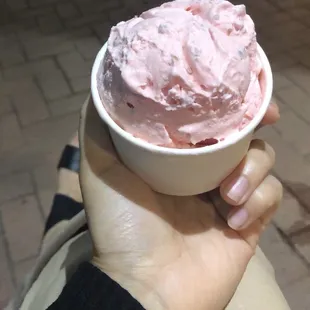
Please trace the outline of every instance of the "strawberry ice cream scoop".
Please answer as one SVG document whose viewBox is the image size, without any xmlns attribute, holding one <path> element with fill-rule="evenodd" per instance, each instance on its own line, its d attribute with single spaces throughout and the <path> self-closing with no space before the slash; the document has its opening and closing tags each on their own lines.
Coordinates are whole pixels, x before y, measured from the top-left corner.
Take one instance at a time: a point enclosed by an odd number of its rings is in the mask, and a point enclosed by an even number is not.
<svg viewBox="0 0 310 310">
<path fill-rule="evenodd" d="M 126 22 L 122 22 L 112 28 L 103 64 L 102 72 L 98 75 L 99 92 L 105 108 L 115 122 L 126 131 L 136 137 L 159 146 L 181 148 L 197 147 L 215 143 L 222 140 L 239 131 L 251 121 L 262 104 L 262 93 L 259 81 L 261 65 L 257 50 L 256 35 L 253 20 L 247 15 L 244 5 L 234 5 L 227 1 L 219 0 L 177 0 L 148 11 Z"/>
</svg>

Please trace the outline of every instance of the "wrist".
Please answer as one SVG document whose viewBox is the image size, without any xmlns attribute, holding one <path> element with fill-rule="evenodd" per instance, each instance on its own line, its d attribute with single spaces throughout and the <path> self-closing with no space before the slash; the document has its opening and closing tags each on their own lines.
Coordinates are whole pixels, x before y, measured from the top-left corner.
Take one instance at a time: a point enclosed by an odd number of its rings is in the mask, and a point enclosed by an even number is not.
<svg viewBox="0 0 310 310">
<path fill-rule="evenodd" d="M 104 265 L 101 260 L 96 257 L 92 257 L 91 263 L 102 272 L 104 273 L 123 288 L 125 290 L 147 310 L 170 310 L 164 306 L 164 302 L 156 292 L 152 284 L 147 281 L 144 281 L 136 279 L 129 273 L 122 273 L 117 270 L 112 270 L 107 266 Z"/>
</svg>

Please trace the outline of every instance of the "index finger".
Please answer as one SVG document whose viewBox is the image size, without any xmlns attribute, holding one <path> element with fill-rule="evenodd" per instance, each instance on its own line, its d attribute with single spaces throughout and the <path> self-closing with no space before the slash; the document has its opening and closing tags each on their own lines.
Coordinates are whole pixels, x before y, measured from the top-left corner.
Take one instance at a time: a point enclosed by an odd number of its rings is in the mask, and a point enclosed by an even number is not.
<svg viewBox="0 0 310 310">
<path fill-rule="evenodd" d="M 279 120 L 280 116 L 279 108 L 277 104 L 273 98 L 273 101 L 269 106 L 267 111 L 260 125 L 261 126 L 267 125 L 271 125 L 275 123 Z"/>
</svg>

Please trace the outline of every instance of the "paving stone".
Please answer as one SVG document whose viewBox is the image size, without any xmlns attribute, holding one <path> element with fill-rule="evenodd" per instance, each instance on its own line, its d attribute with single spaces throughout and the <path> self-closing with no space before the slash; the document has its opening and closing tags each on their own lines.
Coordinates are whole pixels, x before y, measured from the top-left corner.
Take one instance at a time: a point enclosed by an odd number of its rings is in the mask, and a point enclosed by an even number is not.
<svg viewBox="0 0 310 310">
<path fill-rule="evenodd" d="M 308 31 L 304 31 L 306 32 L 303 32 L 298 35 L 300 39 L 301 40 L 306 44 L 304 45 L 309 45 L 310 43 L 310 38 L 308 34 Z M 307 19 L 308 27 L 310 27 L 310 19 Z"/>
<path fill-rule="evenodd" d="M 24 280 L 25 276 L 30 272 L 35 265 L 36 261 L 36 258 L 31 258 L 23 261 L 19 262 L 15 264 L 14 273 L 16 281 L 17 284 L 21 284 Z"/>
<path fill-rule="evenodd" d="M 69 41 L 66 35 L 58 35 L 42 36 L 38 34 L 29 39 L 24 40 L 23 44 L 28 58 L 32 60 L 40 58 L 46 56 L 52 56 L 56 55 L 70 51 L 74 49 L 73 43 Z"/>
<path fill-rule="evenodd" d="M 268 127 L 263 129 L 258 132 L 257 136 L 267 141 L 274 148 L 277 155 L 275 165 L 273 170 L 280 179 L 298 195 L 300 191 L 299 184 L 301 184 L 305 187 L 310 186 L 310 167 L 306 165 L 303 156 L 291 147 L 287 142 L 283 141 L 280 134 L 272 127 Z"/>
<path fill-rule="evenodd" d="M 43 165 L 38 167 L 34 169 L 34 178 L 38 196 L 43 212 L 46 218 L 48 217 L 51 208 L 52 202 L 54 196 L 56 191 L 57 173 L 57 162 L 51 162 L 47 165 Z"/>
<path fill-rule="evenodd" d="M 59 3 L 57 6 L 57 11 L 59 16 L 64 19 L 68 19 L 80 16 L 80 14 L 76 7 L 73 3 L 68 2 L 66 3 Z"/>
<path fill-rule="evenodd" d="M 258 31 L 261 29 L 268 28 L 269 30 L 271 26 L 274 25 L 281 24 L 285 22 L 288 22 L 293 19 L 292 18 L 288 13 L 281 11 L 280 12 L 276 12 L 272 14 L 266 16 L 266 14 L 265 13 L 263 17 L 259 22 L 257 26 L 257 22 L 256 24 L 256 28 L 258 26 Z"/>
<path fill-rule="evenodd" d="M 310 80 L 310 69 L 305 68 L 304 66 L 299 65 L 287 69 L 282 71 L 283 75 L 287 77 L 288 79 L 292 81 L 304 90 L 310 94 L 309 86 Z M 310 50 L 309 48 L 309 52 L 310 54 Z M 286 85 L 286 87 L 288 86 L 290 85 Z"/>
<path fill-rule="evenodd" d="M 22 146 L 24 142 L 21 131 L 20 126 L 14 113 L 7 113 L 0 118 L 0 153 L 6 153 L 10 151 L 16 150 Z"/>
<path fill-rule="evenodd" d="M 292 21 L 281 23 L 283 24 L 278 24 L 273 26 L 272 31 L 269 31 L 269 36 L 275 38 L 280 36 L 284 34 L 288 36 L 293 35 L 296 33 L 303 32 L 307 30 L 306 26 L 297 21 L 291 20 Z"/>
<path fill-rule="evenodd" d="M 83 38 L 85 37 L 92 36 L 93 35 L 93 31 L 87 26 L 81 26 L 81 27 L 68 30 L 66 33 L 68 40 L 73 40 L 73 41 L 79 38 Z"/>
<path fill-rule="evenodd" d="M 287 77 L 281 72 L 274 72 L 273 76 L 274 80 L 274 90 L 277 91 L 283 88 L 286 88 L 293 85 L 291 81 L 287 79 Z"/>
<path fill-rule="evenodd" d="M 42 237 L 43 227 L 43 223 L 36 199 L 32 196 L 27 196 L 6 202 L 1 206 L 4 231 L 8 241 L 9 251 L 13 261 L 17 262 L 34 256 L 38 254 L 40 244 Z"/>
<path fill-rule="evenodd" d="M 27 8 L 27 4 L 26 0 L 10 0 L 6 1 L 6 3 L 9 7 L 10 9 L 14 10 L 18 10 Z"/>
<path fill-rule="evenodd" d="M 4 202 L 9 200 L 14 199 L 23 195 L 29 194 L 33 192 L 33 188 L 30 176 L 28 173 L 15 173 L 17 174 L 12 174 L 0 177 L 0 204 L 4 203 Z"/>
<path fill-rule="evenodd" d="M 299 234 L 298 235 L 293 237 L 292 240 L 298 250 L 309 263 L 310 263 L 310 224 L 309 226 L 309 230 Z"/>
<path fill-rule="evenodd" d="M 263 0 L 258 2 L 252 1 L 251 0 L 250 4 L 252 8 L 257 10 L 261 10 L 265 12 L 276 12 L 277 10 L 276 6 L 271 2 L 265 1 L 267 0 Z"/>
<path fill-rule="evenodd" d="M 19 65 L 13 66 L 4 70 L 3 69 L 3 74 L 4 78 L 8 81 L 13 80 L 17 81 L 23 79 L 35 76 L 37 74 L 50 74 L 53 72 L 57 71 L 58 69 L 55 64 L 55 62 L 51 59 L 41 59 L 43 60 L 38 60 Z"/>
<path fill-rule="evenodd" d="M 306 185 L 302 184 L 299 184 L 299 186 L 295 184 L 295 187 L 297 187 L 296 192 L 298 193 L 298 197 L 301 202 L 305 207 L 306 208 L 310 211 L 310 187 Z M 306 165 L 308 165 L 308 163 L 306 160 Z"/>
<path fill-rule="evenodd" d="M 12 30 L 16 31 L 17 32 L 25 30 L 29 30 L 33 29 L 37 27 L 37 25 L 35 17 L 23 17 L 25 18 L 20 18 L 18 21 L 18 23 L 12 24 L 11 23 Z"/>
<path fill-rule="evenodd" d="M 0 282 L 0 309 L 4 309 L 6 305 L 14 290 L 14 287 L 12 277 L 9 270 L 10 270 L 9 267 L 7 259 L 7 254 L 4 245 L 3 236 L 0 235 L 0 275 L 1 273 Z"/>
<path fill-rule="evenodd" d="M 12 19 L 12 14 L 9 7 L 5 5 L 3 5 L 1 6 L 0 15 L 0 25 L 5 25 L 10 23 Z"/>
<path fill-rule="evenodd" d="M 286 49 L 283 49 L 289 53 L 290 53 L 290 51 L 298 49 L 305 45 L 306 41 L 305 43 L 304 33 L 302 32 L 295 33 L 297 34 L 286 36 L 282 36 L 279 39 L 280 44 Z"/>
<path fill-rule="evenodd" d="M 282 287 L 299 279 L 308 273 L 308 269 L 304 263 L 292 249 L 285 242 L 274 227 L 270 225 L 261 238 L 260 245 L 265 254 L 272 264 L 275 270 L 276 274 L 276 278 L 280 286 Z"/>
<path fill-rule="evenodd" d="M 309 163 L 310 165 L 310 154 L 308 154 L 304 156 L 305 158 L 306 163 Z"/>
<path fill-rule="evenodd" d="M 3 96 L 9 96 L 15 93 L 18 88 L 19 91 L 23 91 L 23 90 L 28 88 L 31 83 L 32 85 L 33 81 L 34 80 L 27 78 L 23 78 L 15 81 L 12 80 L 8 81 L 2 81 L 0 84 L 0 95 Z"/>
<path fill-rule="evenodd" d="M 302 119 L 303 119 L 309 123 L 310 123 L 310 114 L 309 95 L 304 91 L 298 87 L 297 86 L 294 86 L 283 89 L 277 92 L 277 96 L 287 105 Z"/>
<path fill-rule="evenodd" d="M 6 114 L 12 111 L 12 108 L 10 100 L 8 96 L 0 95 L 0 117 L 4 114 Z"/>
<path fill-rule="evenodd" d="M 285 52 L 287 48 L 284 43 L 283 43 L 279 40 L 275 41 L 274 39 L 267 38 L 263 38 L 259 36 L 258 37 L 258 42 L 261 46 L 269 58 L 271 56 L 269 55 L 274 55 Z"/>
<path fill-rule="evenodd" d="M 0 62 L 3 68 L 9 67 L 13 65 L 19 64 L 24 62 L 24 57 L 22 52 L 20 48 L 17 46 L 6 48 L 4 45 L 0 50 Z"/>
<path fill-rule="evenodd" d="M 281 7 L 283 9 L 287 10 L 288 12 L 292 9 L 296 8 L 296 0 L 281 0 L 283 1 L 278 1 L 276 2 L 277 6 Z"/>
<path fill-rule="evenodd" d="M 300 18 L 300 22 L 307 27 L 309 27 L 310 25 L 309 17 L 302 17 L 304 18 Z"/>
<path fill-rule="evenodd" d="M 61 71 L 59 70 L 50 75 L 43 74 L 38 77 L 38 83 L 41 88 L 46 99 L 50 101 L 54 100 L 70 95 L 71 93 L 70 89 L 67 82 L 64 77 Z"/>
<path fill-rule="evenodd" d="M 12 94 L 12 102 L 17 112 L 22 125 L 28 125 L 35 122 L 48 118 L 49 114 L 48 110 L 42 95 L 40 91 L 35 84 L 30 84 L 28 88 L 21 91 L 18 91 Z"/>
<path fill-rule="evenodd" d="M 58 16 L 53 14 L 49 14 L 51 15 L 42 16 L 38 17 L 38 23 L 42 33 L 47 34 L 54 34 L 59 32 L 63 30 L 63 26 Z"/>
<path fill-rule="evenodd" d="M 279 54 L 272 54 L 270 58 L 269 56 L 269 60 L 271 64 L 272 70 L 277 71 L 279 71 L 283 69 L 289 68 L 297 64 L 298 62 L 296 59 L 286 53 L 281 53 Z"/>
<path fill-rule="evenodd" d="M 38 37 L 40 38 L 44 38 L 45 36 L 44 37 L 38 28 L 38 27 L 35 29 L 26 29 L 18 31 L 14 35 L 14 43 L 15 45 L 17 40 L 23 44 L 23 43 L 37 39 Z"/>
<path fill-rule="evenodd" d="M 96 37 L 85 37 L 87 38 L 82 38 L 75 41 L 75 44 L 77 49 L 82 56 L 87 60 L 94 60 L 94 59 L 101 47 L 102 46 L 99 41 Z"/>
<path fill-rule="evenodd" d="M 34 148 L 37 150 L 41 149 L 43 150 L 45 149 L 50 152 L 56 147 L 58 154 L 63 147 L 68 141 L 68 140 L 77 129 L 78 124 L 79 120 L 79 113 L 75 112 L 62 117 L 51 118 L 43 122 L 40 122 L 27 127 L 23 129 L 24 138 L 29 148 Z"/>
<path fill-rule="evenodd" d="M 78 1 L 76 2 L 79 8 L 79 9 L 82 13 L 83 14 L 88 16 L 95 13 L 102 12 L 108 12 L 112 9 L 119 8 L 121 7 L 121 1 L 119 0 L 106 0 L 104 1 L 99 1 L 94 5 L 88 5 L 90 4 L 86 1 Z M 139 3 L 140 3 L 140 1 L 136 1 Z"/>
<path fill-rule="evenodd" d="M 61 99 L 50 103 L 50 109 L 53 115 L 57 116 L 60 115 L 66 114 L 80 110 L 87 97 L 89 93 L 90 92 L 84 92 L 80 94 L 77 94 L 66 99 Z"/>
<path fill-rule="evenodd" d="M 278 105 L 280 113 L 281 114 L 288 109 L 290 109 L 285 103 L 285 102 L 278 97 L 277 93 L 274 92 L 273 95 L 273 101 Z"/>
<path fill-rule="evenodd" d="M 90 90 L 90 77 L 88 76 L 84 77 L 80 77 L 74 78 L 70 80 L 70 83 L 72 87 L 75 92 L 80 92 Z"/>
<path fill-rule="evenodd" d="M 281 113 L 281 119 L 273 126 L 280 132 L 282 140 L 286 141 L 296 149 L 300 154 L 305 155 L 310 153 L 310 145 L 309 140 L 310 124 L 307 123 L 299 117 L 291 110 L 286 110 Z"/>
<path fill-rule="evenodd" d="M 305 228 L 305 227 L 310 226 L 310 213 L 301 206 L 297 199 L 293 196 L 287 191 L 285 189 L 283 200 L 279 209 L 274 217 L 274 221 L 279 228 L 288 235 Z"/>
<path fill-rule="evenodd" d="M 310 287 L 310 275 L 305 274 L 303 278 L 304 279 L 302 279 L 291 284 L 285 287 L 284 286 L 283 292 L 292 310 L 307 310 L 309 309 L 310 301 L 310 293 L 309 295 Z"/>
<path fill-rule="evenodd" d="M 307 1 L 303 1 L 305 2 L 301 4 L 301 7 L 304 9 L 310 10 L 310 4 L 308 0 L 305 0 Z"/>
<path fill-rule="evenodd" d="M 135 15 L 135 14 L 132 10 L 127 7 L 128 8 L 124 7 L 122 9 L 112 10 L 109 11 L 109 17 L 110 21 L 116 24 L 122 21 L 127 20 L 134 17 Z M 140 13 L 142 13 L 141 11 Z"/>
<path fill-rule="evenodd" d="M 56 3 L 60 1 L 61 0 L 43 0 L 45 1 L 39 0 L 29 0 L 29 3 L 30 7 L 34 7 L 34 8 L 42 6 L 46 6 L 47 5 Z"/>
<path fill-rule="evenodd" d="M 60 153 L 67 142 L 72 135 L 72 133 L 76 131 L 78 127 L 80 112 L 74 112 L 74 113 L 55 118 L 50 118 L 42 122 L 36 123 L 23 128 L 24 144 L 23 146 L 16 149 L 9 153 L 0 153 L 0 175 L 6 175 L 23 170 L 24 170 L 26 166 L 29 171 L 41 165 L 49 165 L 51 161 L 54 163 L 58 161 Z"/>
<path fill-rule="evenodd" d="M 77 52 L 71 52 L 69 53 L 68 53 L 57 56 L 58 61 L 60 65 L 66 74 L 68 78 L 72 78 L 90 76 L 91 64 L 84 61 L 83 57 Z"/>
<path fill-rule="evenodd" d="M 33 8 L 29 9 L 29 7 L 22 10 L 18 10 L 14 11 L 14 18 L 18 21 L 20 21 L 20 19 L 27 18 L 42 16 L 55 12 L 54 8 L 51 6 L 44 6 L 46 7 Z M 20 31 L 16 34 L 20 35 L 19 34 L 24 31 Z M 25 30 L 27 29 L 22 29 Z"/>
<path fill-rule="evenodd" d="M 100 39 L 102 44 L 106 42 L 108 39 L 110 33 L 111 27 L 112 27 L 114 23 L 110 21 L 105 21 L 103 22 L 94 23 L 92 26 L 96 34 Z"/>
<path fill-rule="evenodd" d="M 127 10 L 127 8 L 132 11 L 135 15 L 139 15 L 144 11 L 148 10 L 150 8 L 150 4 L 147 3 L 147 1 L 141 1 L 129 0 L 125 0 L 127 1 L 123 1 L 124 6 Z"/>
<path fill-rule="evenodd" d="M 85 26 L 90 25 L 103 19 L 103 17 L 101 13 L 94 13 L 90 15 L 84 15 L 84 16 L 73 19 L 67 20 L 64 23 L 66 28 L 70 29 L 79 28 L 83 26 Z"/>
<path fill-rule="evenodd" d="M 302 19 L 310 16 L 310 12 L 307 9 L 298 7 L 296 8 L 295 8 L 291 10 L 290 9 L 288 13 L 295 18 L 300 19 L 302 23 Z"/>
</svg>

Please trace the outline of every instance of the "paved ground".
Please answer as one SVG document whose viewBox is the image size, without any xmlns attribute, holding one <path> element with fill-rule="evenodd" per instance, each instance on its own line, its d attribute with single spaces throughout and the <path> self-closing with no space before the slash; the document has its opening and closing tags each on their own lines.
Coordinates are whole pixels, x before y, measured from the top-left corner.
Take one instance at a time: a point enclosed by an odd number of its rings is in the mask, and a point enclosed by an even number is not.
<svg viewBox="0 0 310 310">
<path fill-rule="evenodd" d="M 55 186 L 55 165 L 61 149 L 77 127 L 79 109 L 88 91 L 90 69 L 95 54 L 107 37 L 111 25 L 159 2 L 144 0 L 37 0 L 0 0 L 0 278 L 0 310 L 25 273 L 33 264 L 37 254 L 44 220 L 48 212 Z M 282 119 L 277 125 L 263 130 L 260 134 L 275 147 L 278 157 L 274 172 L 284 183 L 285 195 L 282 207 L 271 226 L 263 237 L 262 246 L 276 269 L 279 282 L 294 310 L 310 310 L 310 138 L 310 0 L 247 0 L 248 10 L 256 22 L 259 41 L 269 55 L 275 74 L 275 95 L 281 107 Z"/>
</svg>

